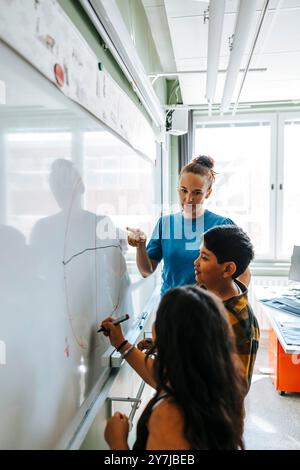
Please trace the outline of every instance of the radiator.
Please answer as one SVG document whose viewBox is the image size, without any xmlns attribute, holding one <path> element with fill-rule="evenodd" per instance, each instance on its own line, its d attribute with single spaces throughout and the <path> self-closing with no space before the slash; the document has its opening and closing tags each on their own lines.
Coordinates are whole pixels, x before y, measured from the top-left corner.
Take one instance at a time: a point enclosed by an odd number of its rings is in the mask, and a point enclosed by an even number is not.
<svg viewBox="0 0 300 470">
<path fill-rule="evenodd" d="M 251 285 L 256 286 L 256 285 L 273 286 L 286 286 L 288 283 L 288 279 L 287 277 L 275 276 L 253 276 L 251 279 Z"/>
<path fill-rule="evenodd" d="M 263 307 L 257 300 L 255 295 L 253 291 L 253 287 L 258 286 L 286 286 L 288 283 L 288 278 L 279 276 L 253 276 L 250 283 L 249 290 L 248 298 L 251 305 L 258 321 L 260 329 L 263 330 L 268 330 L 268 321 L 264 312 Z"/>
</svg>

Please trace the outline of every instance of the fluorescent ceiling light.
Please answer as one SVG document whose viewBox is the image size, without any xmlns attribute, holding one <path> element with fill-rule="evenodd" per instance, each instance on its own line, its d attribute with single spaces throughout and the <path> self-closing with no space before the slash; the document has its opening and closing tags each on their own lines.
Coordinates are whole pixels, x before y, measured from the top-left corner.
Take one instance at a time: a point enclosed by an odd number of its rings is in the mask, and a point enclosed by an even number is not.
<svg viewBox="0 0 300 470">
<path fill-rule="evenodd" d="M 233 110 L 233 115 L 236 112 L 241 94 L 245 81 L 247 74 L 250 69 L 249 69 L 252 58 L 256 45 L 262 26 L 267 11 L 268 5 L 270 0 L 265 0 L 258 26 L 250 52 L 245 70 L 243 76 L 243 77 L 236 100 Z"/>
<path fill-rule="evenodd" d="M 238 13 L 234 35 L 233 47 L 230 55 L 226 78 L 223 93 L 220 111 L 223 113 L 227 111 L 230 105 L 232 97 L 235 87 L 245 50 L 256 11 L 258 0 L 240 0 Z"/>
<path fill-rule="evenodd" d="M 209 7 L 209 24 L 208 39 L 207 62 L 206 94 L 206 99 L 210 105 L 213 103 L 215 94 L 219 62 L 223 24 L 225 9 L 225 0 L 211 0 Z"/>
</svg>

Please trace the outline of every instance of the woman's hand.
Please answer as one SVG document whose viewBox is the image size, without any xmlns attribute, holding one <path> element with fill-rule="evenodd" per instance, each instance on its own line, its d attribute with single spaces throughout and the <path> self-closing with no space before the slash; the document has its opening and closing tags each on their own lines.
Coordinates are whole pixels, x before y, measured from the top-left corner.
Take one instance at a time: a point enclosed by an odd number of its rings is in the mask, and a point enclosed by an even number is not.
<svg viewBox="0 0 300 470">
<path fill-rule="evenodd" d="M 102 333 L 109 338 L 111 345 L 115 347 L 116 348 L 120 346 L 120 345 L 125 339 L 120 325 L 115 325 L 111 322 L 115 319 L 112 317 L 108 317 L 102 321 L 101 326 L 102 327 L 104 327 L 106 331 Z"/>
<path fill-rule="evenodd" d="M 128 418 L 124 413 L 116 412 L 107 422 L 104 434 L 105 439 L 108 444 L 112 450 L 125 450 L 129 449 L 127 442 L 128 435 L 129 431 L 129 423 Z"/>
<path fill-rule="evenodd" d="M 137 247 L 145 246 L 147 238 L 146 234 L 142 231 L 140 229 L 136 229 L 128 227 L 126 227 L 126 229 L 129 233 L 128 234 L 128 243 L 130 246 Z"/>
</svg>

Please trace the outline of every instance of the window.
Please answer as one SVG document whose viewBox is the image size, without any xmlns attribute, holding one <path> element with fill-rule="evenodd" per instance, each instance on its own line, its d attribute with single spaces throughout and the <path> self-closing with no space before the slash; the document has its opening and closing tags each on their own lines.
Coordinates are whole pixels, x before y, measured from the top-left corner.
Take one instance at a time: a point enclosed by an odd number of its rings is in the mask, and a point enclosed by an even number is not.
<svg viewBox="0 0 300 470">
<path fill-rule="evenodd" d="M 290 258 L 294 244 L 300 245 L 300 183 L 299 179 L 300 171 L 300 160 L 299 156 L 300 142 L 300 117 L 299 120 L 284 120 L 283 150 L 284 158 L 281 167 L 283 166 L 283 174 L 279 182 L 280 199 L 282 197 L 282 235 L 279 250 L 281 257 L 286 258 Z"/>
<path fill-rule="evenodd" d="M 238 122 L 205 124 L 197 128 L 195 134 L 195 148 L 196 154 L 206 154 L 215 158 L 217 175 L 212 195 L 208 201 L 207 206 L 210 210 L 233 219 L 239 225 L 244 228 L 251 237 L 255 246 L 256 256 L 260 258 L 270 258 L 272 254 L 270 248 L 272 244 L 272 235 L 271 231 L 272 223 L 270 210 L 271 204 L 270 182 L 271 174 L 271 120 L 262 120 L 258 122 Z"/>
<path fill-rule="evenodd" d="M 290 259 L 294 244 L 300 245 L 300 219 L 299 215 L 300 199 L 300 186 L 299 182 L 300 162 L 298 155 L 300 144 L 300 115 L 289 113 L 274 113 L 267 115 L 259 115 L 211 118 L 195 118 L 195 154 L 207 154 L 215 158 L 217 175 L 214 191 L 207 204 L 208 209 L 231 218 L 247 231 L 253 241 L 257 260 L 286 261 Z"/>
</svg>

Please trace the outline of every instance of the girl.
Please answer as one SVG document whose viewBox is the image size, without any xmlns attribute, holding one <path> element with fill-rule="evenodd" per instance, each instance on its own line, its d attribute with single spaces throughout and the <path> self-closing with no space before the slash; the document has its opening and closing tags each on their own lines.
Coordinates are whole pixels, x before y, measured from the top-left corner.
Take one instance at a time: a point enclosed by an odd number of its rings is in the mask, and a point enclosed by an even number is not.
<svg viewBox="0 0 300 470">
<path fill-rule="evenodd" d="M 234 449 L 242 449 L 244 383 L 236 359 L 233 335 L 221 302 L 213 295 L 197 287 L 186 286 L 169 290 L 161 300 L 153 328 L 154 347 L 146 355 L 125 340 L 120 326 L 113 325 L 111 317 L 101 322 L 107 331 L 111 344 L 120 351 L 128 362 L 146 382 L 156 388 L 156 394 L 149 402 L 139 420 L 137 427 L 137 438 L 133 450 L 145 450 Z M 128 420 L 124 414 L 116 413 L 106 425 L 105 438 L 112 450 L 127 450 Z M 150 357 L 155 350 L 155 358 Z"/>
</svg>

